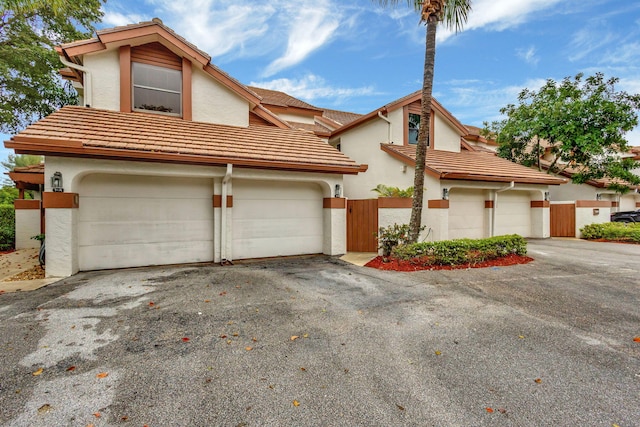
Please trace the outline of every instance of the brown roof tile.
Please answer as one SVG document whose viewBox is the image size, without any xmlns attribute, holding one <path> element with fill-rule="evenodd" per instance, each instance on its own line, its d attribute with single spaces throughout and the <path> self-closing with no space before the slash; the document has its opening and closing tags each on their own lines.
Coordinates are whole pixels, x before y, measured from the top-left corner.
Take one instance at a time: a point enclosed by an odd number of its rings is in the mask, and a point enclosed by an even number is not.
<svg viewBox="0 0 640 427">
<path fill-rule="evenodd" d="M 66 106 L 22 131 L 4 144 L 9 148 L 15 148 L 17 152 L 26 152 L 124 158 L 130 160 L 138 159 L 206 164 L 218 164 L 231 163 L 240 166 L 282 169 L 323 171 L 335 173 L 357 173 L 359 166 L 352 160 L 312 134 L 292 129 L 262 126 L 238 127 L 189 121 L 151 113 L 128 113 L 73 106 Z"/>
<path fill-rule="evenodd" d="M 339 125 L 345 125 L 352 122 L 356 120 L 362 116 L 362 114 L 353 113 L 349 112 L 327 109 L 323 109 L 323 116 L 335 122 Z"/>
<path fill-rule="evenodd" d="M 257 94 L 262 98 L 262 103 L 264 104 L 283 107 L 293 107 L 321 111 L 321 109 L 285 93 L 280 91 L 248 86 L 248 88 Z"/>
<path fill-rule="evenodd" d="M 427 150 L 426 167 L 431 173 L 437 175 L 442 179 L 450 179 L 480 181 L 514 182 L 519 183 L 542 184 L 563 184 L 565 180 L 509 161 L 488 153 L 473 151 L 452 152 L 437 150 Z M 409 145 L 381 144 L 381 148 L 386 152 L 410 164 L 415 166 L 415 146 Z"/>
</svg>

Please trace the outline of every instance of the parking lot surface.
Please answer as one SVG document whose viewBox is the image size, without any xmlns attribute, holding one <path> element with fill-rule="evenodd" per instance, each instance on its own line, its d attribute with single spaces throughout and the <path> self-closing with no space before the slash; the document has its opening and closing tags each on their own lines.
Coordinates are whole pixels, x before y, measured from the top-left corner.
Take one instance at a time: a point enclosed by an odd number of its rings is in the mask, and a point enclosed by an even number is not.
<svg viewBox="0 0 640 427">
<path fill-rule="evenodd" d="M 33 292 L 0 295 L 0 424 L 11 426 L 144 426 L 539 426 L 640 426 L 640 343 L 633 340 L 640 335 L 640 246 L 553 239 L 529 241 L 530 264 L 500 268 L 405 273 L 387 272 L 350 265 L 331 257 L 317 256 L 242 263 L 231 266 L 179 266 L 82 273 Z"/>
</svg>

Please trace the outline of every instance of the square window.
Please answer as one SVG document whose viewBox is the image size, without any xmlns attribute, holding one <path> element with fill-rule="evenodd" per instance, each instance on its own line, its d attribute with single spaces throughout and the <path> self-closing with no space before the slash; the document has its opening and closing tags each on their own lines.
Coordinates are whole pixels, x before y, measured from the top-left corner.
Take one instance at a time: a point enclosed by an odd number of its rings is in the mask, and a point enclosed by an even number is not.
<svg viewBox="0 0 640 427">
<path fill-rule="evenodd" d="M 132 93 L 134 110 L 143 111 L 152 111 L 171 115 L 182 116 L 182 71 L 141 63 L 132 62 L 132 75 L 133 89 Z"/>
</svg>

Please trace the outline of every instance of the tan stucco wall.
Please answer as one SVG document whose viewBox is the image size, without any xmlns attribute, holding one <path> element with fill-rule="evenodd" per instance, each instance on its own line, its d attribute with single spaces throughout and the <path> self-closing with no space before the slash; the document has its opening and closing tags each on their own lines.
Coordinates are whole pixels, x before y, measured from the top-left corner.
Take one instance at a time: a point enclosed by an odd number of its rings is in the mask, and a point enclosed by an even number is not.
<svg viewBox="0 0 640 427">
<path fill-rule="evenodd" d="M 582 236 L 580 229 L 589 224 L 597 224 L 610 222 L 611 209 L 607 207 L 603 208 L 603 207 L 596 208 L 588 207 L 580 208 L 582 207 L 576 207 L 575 214 L 576 218 L 575 219 L 576 226 L 575 235 L 581 238 Z"/>
<path fill-rule="evenodd" d="M 598 193 L 598 189 L 589 185 L 583 184 L 578 185 L 571 182 L 557 186 L 550 186 L 550 201 L 564 201 L 587 200 L 596 200 L 596 194 Z"/>
<path fill-rule="evenodd" d="M 83 56 L 84 66 L 91 70 L 92 94 L 92 103 L 91 107 L 116 111 L 120 109 L 120 82 L 119 55 L 117 49 L 113 49 Z"/>
<path fill-rule="evenodd" d="M 247 127 L 249 123 L 249 106 L 248 102 L 232 92 L 203 71 L 194 66 L 192 74 L 192 117 L 194 121 L 198 121 L 235 126 Z"/>
<path fill-rule="evenodd" d="M 435 149 L 445 151 L 456 152 L 460 152 L 460 134 L 455 128 L 438 113 L 436 112 L 434 119 L 434 129 Z"/>
<path fill-rule="evenodd" d="M 314 124 L 315 122 L 314 118 L 302 115 L 293 114 L 287 113 L 277 113 L 277 116 L 282 119 L 286 121 L 298 122 L 299 123 Z"/>
<path fill-rule="evenodd" d="M 15 209 L 15 249 L 34 248 L 40 247 L 40 241 L 31 238 L 39 234 L 40 234 L 40 209 Z"/>
<path fill-rule="evenodd" d="M 346 132 L 340 136 L 341 151 L 359 164 L 369 164 L 369 170 L 356 176 L 345 176 L 345 197 L 352 199 L 366 199 L 377 198 L 377 193 L 370 191 L 379 184 L 399 187 L 404 189 L 413 185 L 413 169 L 402 162 L 393 158 L 381 150 L 380 143 L 386 142 L 388 129 L 387 123 L 380 119 L 375 119 L 359 127 Z"/>
</svg>

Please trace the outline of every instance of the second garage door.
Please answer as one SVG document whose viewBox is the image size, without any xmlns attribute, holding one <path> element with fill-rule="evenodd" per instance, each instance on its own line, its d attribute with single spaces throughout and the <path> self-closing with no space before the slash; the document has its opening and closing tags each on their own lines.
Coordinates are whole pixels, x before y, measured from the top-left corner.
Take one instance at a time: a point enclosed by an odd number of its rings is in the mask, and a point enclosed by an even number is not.
<svg viewBox="0 0 640 427">
<path fill-rule="evenodd" d="M 233 180 L 233 219 L 232 224 L 233 246 L 233 259 L 239 259 L 323 253 L 323 194 L 318 184 L 309 183 L 243 180 Z"/>
<path fill-rule="evenodd" d="M 484 206 L 485 200 L 484 192 L 475 190 L 461 189 L 452 189 L 450 193 L 449 220 L 449 239 L 468 238 L 481 238 L 486 237 L 485 232 Z"/>
<path fill-rule="evenodd" d="M 212 179 L 200 179 L 95 174 L 84 177 L 79 186 L 80 200 L 78 232 L 79 270 L 88 270 L 209 261 L 213 261 L 213 208 L 212 204 L 213 184 Z"/>
<path fill-rule="evenodd" d="M 531 208 L 530 193 L 521 191 L 506 191 L 498 194 L 495 215 L 495 235 L 518 234 L 524 237 L 531 237 Z"/>
</svg>

